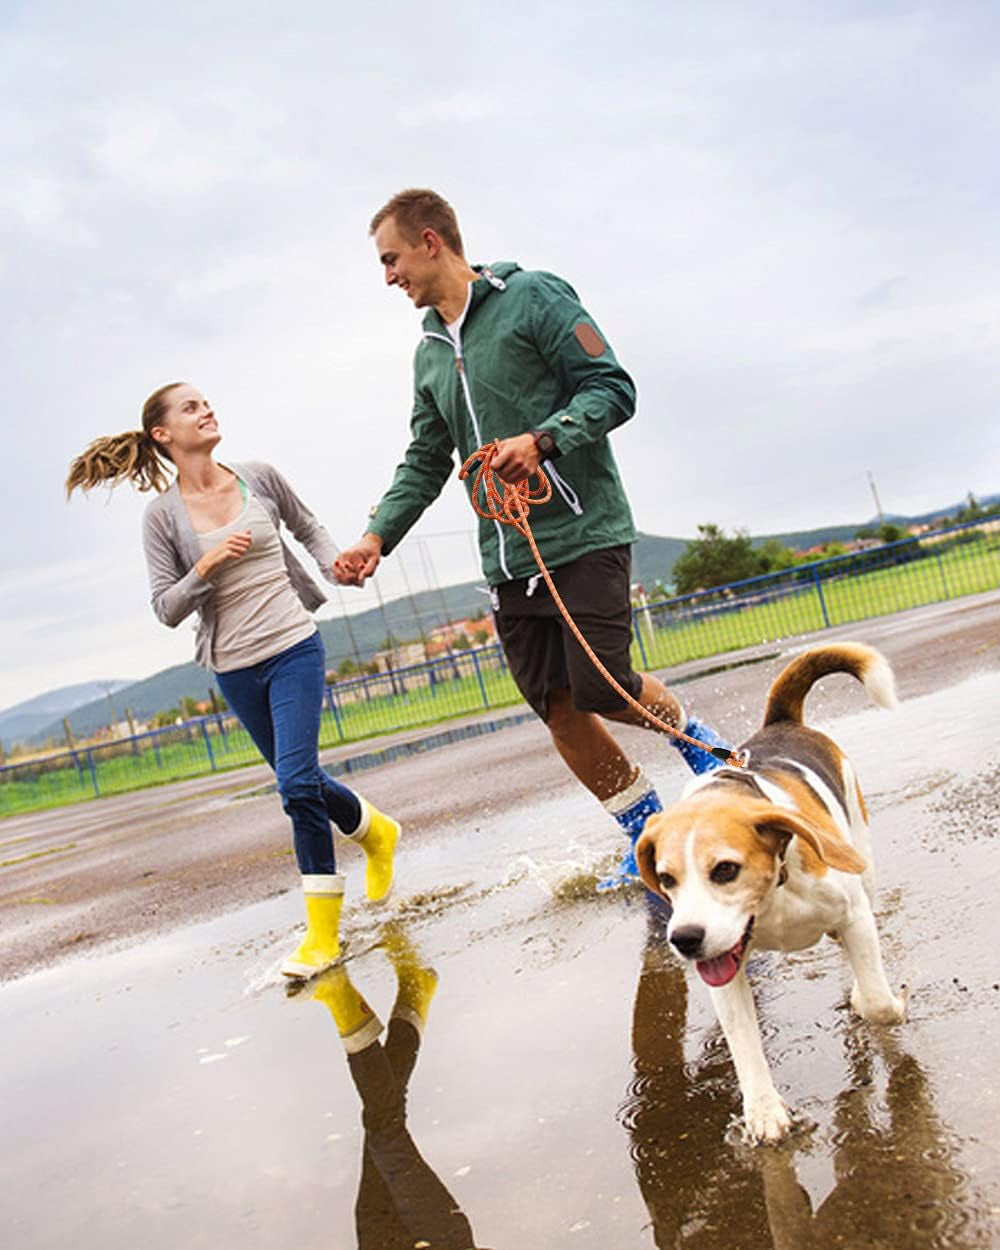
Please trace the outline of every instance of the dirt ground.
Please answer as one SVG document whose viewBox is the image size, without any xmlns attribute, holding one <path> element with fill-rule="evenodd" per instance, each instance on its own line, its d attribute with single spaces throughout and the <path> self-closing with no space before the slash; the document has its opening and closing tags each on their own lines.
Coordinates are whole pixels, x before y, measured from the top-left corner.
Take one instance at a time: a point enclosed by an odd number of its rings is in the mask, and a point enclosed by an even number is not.
<svg viewBox="0 0 1000 1250">
<path fill-rule="evenodd" d="M 270 784 L 271 772 L 262 766 L 0 821 L 0 979 L 9 979 L 78 951 L 132 941 L 287 891 L 297 884 L 288 824 Z M 553 798 L 577 788 L 553 752 L 542 724 L 531 722 L 361 773 L 355 785 L 379 806 L 405 819 L 407 842 L 417 843 L 446 827 L 460 830 L 485 808 L 496 814 L 540 791 Z M 1000 664 L 1000 599 L 982 596 L 878 620 L 839 632 L 879 646 L 895 667 L 901 699 L 924 694 Z M 778 643 L 660 673 L 668 683 L 679 676 L 683 702 L 736 741 L 750 733 L 761 713 L 766 688 L 790 646 Z M 647 759 L 663 757 L 679 778 L 684 774 L 669 753 L 644 730 L 616 730 L 630 749 Z M 815 692 L 810 703 L 811 716 L 829 715 L 857 700 L 849 686 L 830 683 L 829 693 Z M 337 843 L 346 870 L 357 872 L 360 856 L 348 842 Z M 356 745 L 326 754 L 331 759 L 369 749 Z M 420 738 L 419 731 L 398 739 Z"/>
<path fill-rule="evenodd" d="M 910 1019 L 897 1030 L 870 1030 L 845 1010 L 846 972 L 832 942 L 790 957 L 757 956 L 751 971 L 769 1061 L 799 1129 L 785 1146 L 752 1150 L 740 1144 L 733 1070 L 700 982 L 687 983 L 640 888 L 597 895 L 593 885 L 621 848 L 613 825 L 556 760 L 542 727 L 532 721 L 363 772 L 357 786 L 406 822 L 393 903 L 377 912 L 361 900 L 359 855 L 346 845 L 348 973 L 388 1023 L 398 982 L 386 952 L 409 942 L 440 979 L 410 1083 L 406 1126 L 423 1168 L 403 1168 L 422 1219 L 445 1212 L 427 1246 L 626 1250 L 636 1247 L 1000 1247 L 996 1013 L 1000 998 L 993 901 L 1000 883 L 1000 595 L 985 595 L 835 631 L 879 647 L 894 666 L 902 705 L 892 714 L 874 710 L 847 678 L 827 678 L 808 700 L 807 720 L 835 736 L 856 764 L 872 815 L 879 876 L 879 925 L 890 978 L 910 988 Z M 287 823 L 263 768 L 89 803 L 0 823 L 0 997 L 7 1061 L 0 1070 L 5 1186 L 0 1225 L 9 1246 L 293 1248 L 413 1246 L 372 1213 L 360 1112 L 379 1105 L 379 1091 L 347 1064 L 320 993 L 285 999 L 278 968 L 301 922 Z M 738 742 L 758 723 L 767 687 L 800 639 L 668 674 L 689 708 Z M 687 776 L 675 751 L 650 731 L 621 734 L 669 798 Z"/>
</svg>

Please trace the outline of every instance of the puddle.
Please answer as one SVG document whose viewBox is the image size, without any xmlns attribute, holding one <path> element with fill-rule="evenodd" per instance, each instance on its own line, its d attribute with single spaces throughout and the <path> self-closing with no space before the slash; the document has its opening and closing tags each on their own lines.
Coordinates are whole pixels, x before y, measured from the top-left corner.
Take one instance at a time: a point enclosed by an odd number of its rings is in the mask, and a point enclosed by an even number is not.
<svg viewBox="0 0 1000 1250">
<path fill-rule="evenodd" d="M 997 1144 L 1000 982 L 994 917 L 1000 862 L 996 831 L 998 675 L 991 674 L 904 704 L 895 713 L 860 712 L 828 723 L 878 802 L 874 823 L 882 940 L 891 981 L 910 986 L 910 1019 L 897 1030 L 871 1030 L 845 1009 L 848 974 L 833 942 L 793 956 L 755 956 L 751 971 L 769 1063 L 800 1128 L 782 1147 L 750 1150 L 739 1142 L 739 1099 L 730 1059 L 700 982 L 687 983 L 639 889 L 600 896 L 591 889 L 614 852 L 586 794 L 532 800 L 403 848 L 398 899 L 377 912 L 349 894 L 345 910 L 346 974 L 385 1024 L 379 1045 L 348 1061 L 326 994 L 315 986 L 289 998 L 278 970 L 300 922 L 294 891 L 102 957 L 80 958 L 3 986 L 3 1241 L 22 1250 L 63 1247 L 299 1250 L 406 1245 L 599 1250 L 688 1245 L 714 1250 L 857 1247 L 964 1248 L 999 1246 L 1000 1172 Z M 431 965 L 439 976 L 420 1035 L 404 981 Z M 389 920 L 417 961 L 401 976 L 383 944 Z"/>
</svg>

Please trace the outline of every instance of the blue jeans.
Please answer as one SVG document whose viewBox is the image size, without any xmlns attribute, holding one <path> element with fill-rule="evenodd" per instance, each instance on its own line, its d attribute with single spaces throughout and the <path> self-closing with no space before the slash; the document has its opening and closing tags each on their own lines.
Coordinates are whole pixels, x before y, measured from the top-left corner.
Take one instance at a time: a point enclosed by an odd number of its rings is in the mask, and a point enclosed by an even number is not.
<svg viewBox="0 0 1000 1250">
<path fill-rule="evenodd" d="M 294 849 L 301 874 L 332 874 L 336 871 L 331 820 L 347 835 L 357 829 L 362 815 L 358 795 L 326 774 L 318 761 L 318 741 L 325 682 L 325 653 L 319 632 L 288 649 L 249 668 L 214 674 L 225 699 L 275 773 L 284 810 L 292 821 Z"/>
</svg>

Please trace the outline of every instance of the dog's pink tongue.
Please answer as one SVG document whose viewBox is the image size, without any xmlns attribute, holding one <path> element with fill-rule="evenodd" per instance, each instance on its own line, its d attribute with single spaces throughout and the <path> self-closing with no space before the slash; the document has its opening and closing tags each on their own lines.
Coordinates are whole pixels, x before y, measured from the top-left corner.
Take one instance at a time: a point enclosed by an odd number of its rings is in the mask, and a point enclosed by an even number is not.
<svg viewBox="0 0 1000 1250">
<path fill-rule="evenodd" d="M 696 961 L 696 967 L 700 976 L 709 986 L 718 987 L 726 984 L 733 979 L 739 968 L 739 959 L 732 950 L 712 959 Z"/>
</svg>

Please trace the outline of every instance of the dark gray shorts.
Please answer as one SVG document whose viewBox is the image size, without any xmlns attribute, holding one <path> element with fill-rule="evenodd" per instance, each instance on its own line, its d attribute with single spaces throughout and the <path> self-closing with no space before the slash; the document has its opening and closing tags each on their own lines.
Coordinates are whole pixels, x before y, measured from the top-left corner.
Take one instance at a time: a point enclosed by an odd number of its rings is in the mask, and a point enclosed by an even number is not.
<svg viewBox="0 0 1000 1250">
<path fill-rule="evenodd" d="M 516 684 L 529 704 L 546 721 L 550 690 L 569 690 L 575 709 L 603 714 L 620 711 L 627 705 L 600 674 L 569 629 L 541 575 L 529 593 L 533 579 L 518 579 L 495 587 L 495 619 L 498 635 Z M 591 552 L 552 572 L 553 581 L 563 602 L 592 649 L 619 684 L 637 698 L 643 681 L 631 666 L 630 547 L 626 545 Z"/>
</svg>

